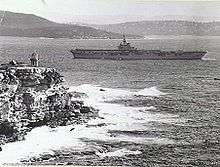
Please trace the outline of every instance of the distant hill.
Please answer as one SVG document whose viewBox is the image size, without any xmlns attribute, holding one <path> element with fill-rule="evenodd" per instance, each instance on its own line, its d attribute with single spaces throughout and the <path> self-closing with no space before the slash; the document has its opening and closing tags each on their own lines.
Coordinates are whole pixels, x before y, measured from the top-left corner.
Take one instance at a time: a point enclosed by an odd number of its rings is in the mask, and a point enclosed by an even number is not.
<svg viewBox="0 0 220 167">
<path fill-rule="evenodd" d="M 200 36 L 207 35 L 213 36 L 216 35 L 220 35 L 220 22 L 203 22 L 183 21 L 170 21 L 166 20 L 168 21 L 149 21 L 129 22 L 117 24 L 99 25 L 90 25 L 92 26 L 99 29 L 112 32 L 119 33 L 131 34 L 144 36 L 151 35 L 196 35 Z"/>
<path fill-rule="evenodd" d="M 9 36 L 30 37 L 37 37 L 58 38 L 80 38 L 78 39 L 85 38 L 85 39 L 92 38 L 120 38 L 123 36 L 119 33 L 116 33 L 108 32 L 104 30 L 97 29 L 90 27 L 87 26 L 73 25 L 56 23 L 43 18 L 32 14 L 28 14 L 16 13 L 5 11 L 7 12 L 0 11 L 0 18 L 3 18 L 0 27 L 0 36 Z M 140 38 L 140 36 L 134 35 L 128 35 L 128 37 L 133 38 Z"/>
</svg>

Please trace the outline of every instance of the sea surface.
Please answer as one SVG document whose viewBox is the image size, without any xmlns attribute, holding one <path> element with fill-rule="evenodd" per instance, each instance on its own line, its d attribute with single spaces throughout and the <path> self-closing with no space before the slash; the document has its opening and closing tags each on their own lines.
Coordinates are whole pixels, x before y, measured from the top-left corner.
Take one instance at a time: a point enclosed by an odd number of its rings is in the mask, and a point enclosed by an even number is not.
<svg viewBox="0 0 220 167">
<path fill-rule="evenodd" d="M 85 93 L 89 96 L 82 99 L 87 105 L 98 108 L 101 117 L 90 121 L 87 124 L 54 128 L 44 127 L 35 128 L 26 135 L 25 140 L 4 145 L 0 154 L 0 163 L 17 163 L 50 164 L 97 165 L 148 166 L 152 167 L 175 166 L 190 167 L 195 166 L 220 167 L 220 36 L 177 36 L 150 36 L 140 40 L 127 40 L 139 49 L 186 50 L 207 50 L 208 53 L 203 60 L 195 61 L 126 61 L 96 60 L 74 60 L 69 50 L 73 48 L 115 48 L 120 40 L 85 40 L 63 39 L 33 38 L 0 37 L 0 63 L 5 63 L 13 59 L 28 62 L 28 56 L 35 50 L 40 54 L 40 65 L 57 68 L 65 77 L 67 86 L 70 87 L 70 91 L 76 91 Z"/>
</svg>

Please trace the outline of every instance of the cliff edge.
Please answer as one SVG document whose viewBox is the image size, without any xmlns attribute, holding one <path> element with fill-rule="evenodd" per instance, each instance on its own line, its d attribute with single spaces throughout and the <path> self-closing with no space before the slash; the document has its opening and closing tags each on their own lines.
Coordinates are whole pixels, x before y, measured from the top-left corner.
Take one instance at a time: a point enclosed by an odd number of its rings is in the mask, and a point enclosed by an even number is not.
<svg viewBox="0 0 220 167">
<path fill-rule="evenodd" d="M 82 95 L 76 92 L 68 93 L 68 88 L 63 86 L 63 76 L 53 68 L 49 68 L 41 67 L 19 63 L 14 60 L 7 64 L 2 64 L 0 67 L 0 146 L 5 143 L 19 140 L 23 140 L 26 133 L 35 127 L 46 125 L 52 127 L 63 126 L 71 124 L 78 124 L 87 122 L 90 119 L 98 116 L 98 111 L 90 107 L 84 105 L 83 101 L 78 100 L 74 98 Z"/>
</svg>

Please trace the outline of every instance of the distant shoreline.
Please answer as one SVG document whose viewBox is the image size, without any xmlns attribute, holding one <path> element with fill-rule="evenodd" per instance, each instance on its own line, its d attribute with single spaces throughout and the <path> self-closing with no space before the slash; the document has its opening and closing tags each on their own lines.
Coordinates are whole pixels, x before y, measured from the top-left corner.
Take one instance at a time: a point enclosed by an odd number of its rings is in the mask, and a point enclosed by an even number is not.
<svg viewBox="0 0 220 167">
<path fill-rule="evenodd" d="M 142 38 L 128 38 L 128 40 L 143 40 L 160 39 L 169 39 L 176 38 L 174 39 L 178 38 L 182 39 L 191 38 L 220 38 L 220 35 L 216 36 L 217 35 L 147 35 L 149 36 L 145 36 Z M 4 36 L 0 35 L 0 37 L 5 38 L 3 37 L 16 38 L 25 38 L 36 39 L 40 39 L 45 40 L 43 39 L 58 40 L 121 40 L 121 38 L 114 38 L 110 39 L 104 38 L 86 38 L 88 39 L 84 38 L 56 38 L 50 37 L 52 38 L 48 37 L 34 37 L 18 36 Z"/>
</svg>

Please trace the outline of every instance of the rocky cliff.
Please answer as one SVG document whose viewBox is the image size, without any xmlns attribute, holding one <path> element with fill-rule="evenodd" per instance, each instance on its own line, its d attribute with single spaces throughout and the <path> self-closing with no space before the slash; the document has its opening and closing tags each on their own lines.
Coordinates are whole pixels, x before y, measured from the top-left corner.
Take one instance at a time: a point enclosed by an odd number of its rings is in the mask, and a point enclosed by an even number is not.
<svg viewBox="0 0 220 167">
<path fill-rule="evenodd" d="M 77 124 L 86 122 L 90 119 L 98 116 L 98 111 L 90 107 L 85 106 L 82 101 L 77 100 L 77 97 L 81 96 L 81 94 L 74 92 L 68 92 L 68 88 L 62 86 L 63 78 L 54 68 L 33 67 L 23 64 L 17 64 L 14 60 L 8 64 L 5 64 L 0 67 L 0 145 L 1 145 L 7 142 L 11 142 L 19 140 L 23 140 L 26 133 L 35 127 L 46 125 L 52 127 L 63 126 L 71 124 Z"/>
</svg>

